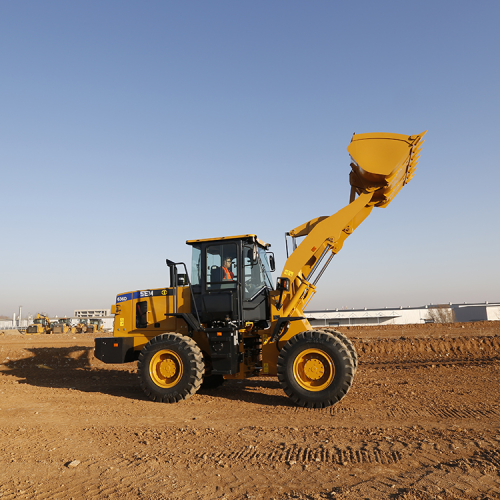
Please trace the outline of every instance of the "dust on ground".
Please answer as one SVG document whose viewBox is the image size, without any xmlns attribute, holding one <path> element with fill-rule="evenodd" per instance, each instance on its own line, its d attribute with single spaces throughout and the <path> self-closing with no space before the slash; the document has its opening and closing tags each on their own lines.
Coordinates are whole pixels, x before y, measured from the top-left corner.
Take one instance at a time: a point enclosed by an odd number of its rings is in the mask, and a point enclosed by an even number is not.
<svg viewBox="0 0 500 500">
<path fill-rule="evenodd" d="M 325 409 L 306 409 L 293 406 L 274 378 L 257 378 L 244 381 L 227 381 L 220 388 L 201 391 L 186 401 L 176 404 L 154 403 L 145 398 L 138 385 L 135 363 L 108 366 L 93 358 L 94 335 L 24 335 L 12 333 L 0 336 L 0 499 L 124 499 L 354 499 L 500 499 L 500 321 L 457 324 L 338 328 L 351 338 L 361 356 L 353 388 L 339 404 Z"/>
</svg>

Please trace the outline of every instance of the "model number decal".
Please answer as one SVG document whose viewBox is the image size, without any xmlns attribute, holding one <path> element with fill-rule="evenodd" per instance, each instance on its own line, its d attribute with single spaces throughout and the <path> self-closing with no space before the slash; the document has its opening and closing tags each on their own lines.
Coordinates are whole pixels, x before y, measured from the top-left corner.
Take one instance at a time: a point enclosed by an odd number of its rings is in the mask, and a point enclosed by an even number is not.
<svg viewBox="0 0 500 500">
<path fill-rule="evenodd" d="M 119 303 L 127 301 L 132 299 L 132 293 L 126 293 L 128 294 L 124 294 L 117 296 L 116 301 L 116 303 Z"/>
</svg>

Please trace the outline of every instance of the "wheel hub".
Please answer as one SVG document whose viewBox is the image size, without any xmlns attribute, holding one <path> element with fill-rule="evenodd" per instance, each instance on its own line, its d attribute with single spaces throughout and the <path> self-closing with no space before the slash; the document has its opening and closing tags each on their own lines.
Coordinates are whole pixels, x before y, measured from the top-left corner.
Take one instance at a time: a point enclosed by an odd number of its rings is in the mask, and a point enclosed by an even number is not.
<svg viewBox="0 0 500 500">
<path fill-rule="evenodd" d="M 158 386 L 162 388 L 170 388 L 176 385 L 181 380 L 183 373 L 183 364 L 181 358 L 175 351 L 168 349 L 164 349 L 157 352 L 152 358 L 149 365 L 149 371 L 152 381 Z"/>
<path fill-rule="evenodd" d="M 311 348 L 300 352 L 295 359 L 293 366 L 293 374 L 296 382 L 304 389 L 314 392 L 318 392 L 327 389 L 332 383 L 335 376 L 335 366 L 332 357 L 326 352 L 318 348 Z"/>
<path fill-rule="evenodd" d="M 177 368 L 175 362 L 171 359 L 164 359 L 166 360 L 162 360 L 159 364 L 158 369 L 161 375 L 166 378 L 172 378 L 175 374 L 177 370 Z"/>
<path fill-rule="evenodd" d="M 324 375 L 325 369 L 324 365 L 320 360 L 316 359 L 310 359 L 305 362 L 304 367 L 304 373 L 309 379 L 314 380 L 318 380 Z"/>
</svg>

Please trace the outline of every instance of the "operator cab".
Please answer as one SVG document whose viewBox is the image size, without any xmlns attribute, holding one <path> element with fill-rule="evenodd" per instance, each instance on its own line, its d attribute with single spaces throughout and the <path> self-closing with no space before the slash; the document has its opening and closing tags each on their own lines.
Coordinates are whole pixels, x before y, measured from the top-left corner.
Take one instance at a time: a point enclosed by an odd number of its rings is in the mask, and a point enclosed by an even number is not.
<svg viewBox="0 0 500 500">
<path fill-rule="evenodd" d="M 244 235 L 231 237 L 186 241 L 192 248 L 192 266 L 191 283 L 194 301 L 201 322 L 210 326 L 232 323 L 241 327 L 248 322 L 256 324 L 261 328 L 267 328 L 270 317 L 269 293 L 272 288 L 271 271 L 274 271 L 274 255 L 266 250 L 271 246 L 263 242 L 254 235 Z"/>
</svg>

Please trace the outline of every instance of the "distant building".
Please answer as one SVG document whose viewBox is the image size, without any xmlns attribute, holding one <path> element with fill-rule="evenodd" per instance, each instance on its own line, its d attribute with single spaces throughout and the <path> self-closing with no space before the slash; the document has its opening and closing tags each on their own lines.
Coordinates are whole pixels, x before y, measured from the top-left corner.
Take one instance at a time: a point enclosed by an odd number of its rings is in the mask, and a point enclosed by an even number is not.
<svg viewBox="0 0 500 500">
<path fill-rule="evenodd" d="M 480 321 L 500 321 L 500 305 L 497 303 L 487 303 L 471 304 L 465 304 L 453 305 L 453 310 L 455 314 L 455 319 L 457 322 Z"/>
<path fill-rule="evenodd" d="M 436 306 L 428 305 L 419 307 L 408 307 L 373 309 L 343 309 L 306 311 L 305 315 L 312 326 L 322 326 L 331 327 L 364 325 L 417 324 L 429 323 L 434 321 L 430 313 Z M 500 320 L 500 303 L 487 303 L 459 304 L 447 304 L 453 312 L 457 322 L 496 320 Z"/>
<path fill-rule="evenodd" d="M 311 311 L 306 311 L 305 314 L 312 326 L 338 327 L 340 326 L 373 325 L 396 324 L 414 324 L 431 322 L 427 307 L 423 307 L 388 309 L 390 308 L 378 309 L 343 309 Z"/>
<path fill-rule="evenodd" d="M 16 320 L 10 319 L 4 319 L 0 320 L 0 330 L 12 329 L 21 328 L 23 329 L 33 322 L 29 319 Z"/>
<path fill-rule="evenodd" d="M 110 316 L 110 309 L 95 309 L 91 310 L 74 310 L 74 316 L 78 318 L 95 318 L 106 317 Z"/>
</svg>

